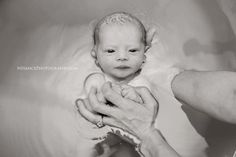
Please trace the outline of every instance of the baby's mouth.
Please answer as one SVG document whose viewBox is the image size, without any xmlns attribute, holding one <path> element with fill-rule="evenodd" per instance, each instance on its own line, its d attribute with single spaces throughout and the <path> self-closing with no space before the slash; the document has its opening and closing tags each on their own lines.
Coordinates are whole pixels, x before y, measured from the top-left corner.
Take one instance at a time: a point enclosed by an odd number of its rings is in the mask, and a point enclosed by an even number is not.
<svg viewBox="0 0 236 157">
<path fill-rule="evenodd" d="M 130 69 L 130 67 L 125 65 L 123 65 L 115 67 L 115 69 L 119 69 L 123 70 Z"/>
</svg>

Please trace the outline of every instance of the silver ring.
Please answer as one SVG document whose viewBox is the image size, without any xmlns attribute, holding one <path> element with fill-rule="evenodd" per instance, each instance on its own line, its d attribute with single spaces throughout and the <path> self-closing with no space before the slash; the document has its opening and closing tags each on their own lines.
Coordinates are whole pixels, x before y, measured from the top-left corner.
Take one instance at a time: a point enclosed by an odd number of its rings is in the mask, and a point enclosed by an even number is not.
<svg viewBox="0 0 236 157">
<path fill-rule="evenodd" d="M 96 123 L 96 126 L 99 128 L 101 128 L 105 126 L 103 122 L 103 116 L 100 116 L 100 120 Z"/>
</svg>

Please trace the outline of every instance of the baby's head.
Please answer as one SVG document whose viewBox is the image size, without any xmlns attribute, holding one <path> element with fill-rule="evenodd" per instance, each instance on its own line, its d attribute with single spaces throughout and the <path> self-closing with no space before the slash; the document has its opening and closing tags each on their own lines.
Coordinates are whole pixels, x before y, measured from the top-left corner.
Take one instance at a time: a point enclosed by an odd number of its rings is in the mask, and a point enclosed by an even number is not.
<svg viewBox="0 0 236 157">
<path fill-rule="evenodd" d="M 112 80 L 117 81 L 128 81 L 134 77 L 140 70 L 146 58 L 145 53 L 148 47 L 146 39 L 146 31 L 144 26 L 141 21 L 132 15 L 127 13 L 122 12 L 118 12 L 106 16 L 98 22 L 96 26 L 95 26 L 93 38 L 94 40 L 94 45 L 93 49 L 91 53 L 95 60 L 96 64 L 100 67 L 103 72 L 109 76 Z"/>
<path fill-rule="evenodd" d="M 100 31 L 104 25 L 116 25 L 125 26 L 125 24 L 132 24 L 137 27 L 142 36 L 141 37 L 141 42 L 143 42 L 146 46 L 146 30 L 142 22 L 136 17 L 128 13 L 124 12 L 116 12 L 111 14 L 110 14 L 104 17 L 99 21 L 98 22 L 95 27 L 94 30 L 93 34 L 93 38 L 94 46 L 97 46 L 99 43 L 100 39 L 99 37 Z"/>
</svg>

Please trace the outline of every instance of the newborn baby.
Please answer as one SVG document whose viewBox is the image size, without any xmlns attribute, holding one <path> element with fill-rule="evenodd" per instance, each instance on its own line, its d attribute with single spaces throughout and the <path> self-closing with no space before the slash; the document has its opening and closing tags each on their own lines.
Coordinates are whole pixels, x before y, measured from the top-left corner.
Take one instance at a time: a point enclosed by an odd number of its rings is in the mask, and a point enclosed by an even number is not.
<svg viewBox="0 0 236 157">
<path fill-rule="evenodd" d="M 96 65 L 101 69 L 102 73 L 94 73 L 89 75 L 85 80 L 84 85 L 85 92 L 87 95 L 92 87 L 97 88 L 97 97 L 99 101 L 107 103 L 102 95 L 101 90 L 101 86 L 107 81 L 113 82 L 112 87 L 115 91 L 124 97 L 140 103 L 142 103 L 142 99 L 138 95 L 134 89 L 127 84 L 133 80 L 140 75 L 142 67 L 146 60 L 145 52 L 147 51 L 150 46 L 147 43 L 146 30 L 140 20 L 130 14 L 122 12 L 118 12 L 106 16 L 98 22 L 96 26 L 95 26 L 93 38 L 95 43 L 91 52 L 92 57 L 94 57 Z M 126 136 L 134 143 L 138 143 L 138 140 L 130 134 L 126 133 L 120 129 L 116 129 L 111 127 L 110 131 L 121 136 Z M 122 141 L 117 139 L 117 136 L 113 136 L 110 134 L 113 140 L 111 141 Z M 101 128 L 104 124 L 98 122 L 97 126 Z"/>
</svg>

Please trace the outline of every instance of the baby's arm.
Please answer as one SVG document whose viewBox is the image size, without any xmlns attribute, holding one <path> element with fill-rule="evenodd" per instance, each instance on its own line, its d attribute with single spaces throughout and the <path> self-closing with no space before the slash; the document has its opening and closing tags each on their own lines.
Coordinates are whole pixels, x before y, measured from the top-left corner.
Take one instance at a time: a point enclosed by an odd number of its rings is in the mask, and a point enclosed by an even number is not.
<svg viewBox="0 0 236 157">
<path fill-rule="evenodd" d="M 84 89 L 86 94 L 88 95 L 92 87 L 95 88 L 96 88 L 97 92 L 97 97 L 99 101 L 104 102 L 105 102 L 105 100 L 101 92 L 101 88 L 102 86 L 105 82 L 105 78 L 103 74 L 101 73 L 93 73 L 88 76 L 87 77 L 84 82 Z"/>
</svg>

